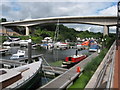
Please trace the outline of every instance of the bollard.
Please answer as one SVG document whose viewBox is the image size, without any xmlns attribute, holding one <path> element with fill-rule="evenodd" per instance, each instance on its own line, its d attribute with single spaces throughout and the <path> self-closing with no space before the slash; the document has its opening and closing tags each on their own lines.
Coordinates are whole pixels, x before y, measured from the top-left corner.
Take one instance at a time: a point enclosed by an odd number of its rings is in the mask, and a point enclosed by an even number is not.
<svg viewBox="0 0 120 90">
<path fill-rule="evenodd" d="M 77 72 L 80 73 L 80 67 L 77 67 Z"/>
</svg>

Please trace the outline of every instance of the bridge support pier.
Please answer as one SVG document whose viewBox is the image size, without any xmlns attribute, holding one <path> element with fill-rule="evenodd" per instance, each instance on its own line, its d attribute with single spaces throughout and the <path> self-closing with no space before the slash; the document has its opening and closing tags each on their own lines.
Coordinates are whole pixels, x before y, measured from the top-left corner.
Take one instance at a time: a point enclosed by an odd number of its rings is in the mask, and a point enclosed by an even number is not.
<svg viewBox="0 0 120 90">
<path fill-rule="evenodd" d="M 30 35 L 29 34 L 29 30 L 30 31 L 28 26 L 25 26 L 26 32 L 26 36 Z"/>
<path fill-rule="evenodd" d="M 106 25 L 104 25 L 103 36 L 107 35 L 108 37 L 109 31 L 109 27 Z"/>
</svg>

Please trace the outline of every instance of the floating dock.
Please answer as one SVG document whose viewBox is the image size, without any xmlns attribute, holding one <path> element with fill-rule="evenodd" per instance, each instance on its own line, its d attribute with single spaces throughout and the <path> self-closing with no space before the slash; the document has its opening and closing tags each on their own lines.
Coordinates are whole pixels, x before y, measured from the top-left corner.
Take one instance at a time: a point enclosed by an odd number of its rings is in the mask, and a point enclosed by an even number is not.
<svg viewBox="0 0 120 90">
<path fill-rule="evenodd" d="M 43 65 L 42 67 L 43 71 L 52 72 L 58 74 L 62 74 L 68 70 L 68 69 L 61 68 L 59 67 L 55 67 L 47 66 Z"/>
<path fill-rule="evenodd" d="M 67 88 L 69 84 L 70 85 L 73 81 L 74 82 L 75 79 L 78 78 L 81 73 L 82 72 L 77 72 L 76 68 L 77 70 L 77 67 L 81 67 L 81 71 L 85 66 L 88 62 L 89 62 L 94 58 L 99 55 L 96 53 L 98 52 L 94 53 L 82 61 L 71 68 L 64 73 L 60 75 L 45 85 L 37 89 L 40 90 L 44 90 L 52 88 L 50 89 L 52 89 L 56 88 L 54 89 L 62 89 L 60 90 Z"/>
</svg>

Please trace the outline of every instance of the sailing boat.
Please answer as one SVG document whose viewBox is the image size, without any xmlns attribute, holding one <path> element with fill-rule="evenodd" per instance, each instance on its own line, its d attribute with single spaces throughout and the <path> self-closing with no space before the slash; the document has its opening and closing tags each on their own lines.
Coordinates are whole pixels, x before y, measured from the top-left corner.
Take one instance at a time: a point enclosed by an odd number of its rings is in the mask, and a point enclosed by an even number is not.
<svg viewBox="0 0 120 90">
<path fill-rule="evenodd" d="M 57 49 L 58 49 L 57 43 L 59 32 L 59 18 L 58 20 L 55 32 L 55 34 L 53 42 L 54 47 L 53 50 L 53 55 L 55 56 L 53 56 L 55 61 L 58 61 L 58 50 L 54 50 Z"/>
</svg>

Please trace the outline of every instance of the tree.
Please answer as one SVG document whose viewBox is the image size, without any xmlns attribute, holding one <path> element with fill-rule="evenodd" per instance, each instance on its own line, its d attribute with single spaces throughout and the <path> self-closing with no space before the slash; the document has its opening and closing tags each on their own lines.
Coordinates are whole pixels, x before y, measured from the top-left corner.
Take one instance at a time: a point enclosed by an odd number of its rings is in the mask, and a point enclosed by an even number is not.
<svg viewBox="0 0 120 90">
<path fill-rule="evenodd" d="M 7 19 L 5 18 L 1 18 L 0 22 L 7 22 Z"/>
</svg>

